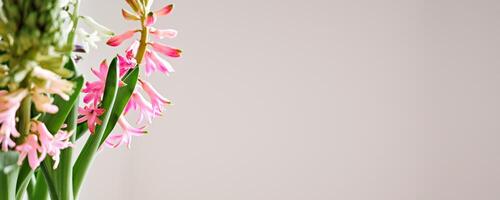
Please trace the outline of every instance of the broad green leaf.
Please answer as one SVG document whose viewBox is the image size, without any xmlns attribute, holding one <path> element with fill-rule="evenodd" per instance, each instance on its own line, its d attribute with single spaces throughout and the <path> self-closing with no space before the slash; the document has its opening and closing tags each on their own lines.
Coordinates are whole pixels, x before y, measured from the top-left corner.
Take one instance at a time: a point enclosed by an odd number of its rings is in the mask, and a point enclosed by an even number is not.
<svg viewBox="0 0 500 200">
<path fill-rule="evenodd" d="M 55 97 L 54 104 L 58 106 L 59 110 L 57 113 L 53 114 L 47 114 L 44 116 L 42 120 L 45 124 L 50 132 L 54 134 L 55 133 L 60 129 L 72 108 L 75 104 L 77 100 L 81 90 L 83 86 L 84 80 L 82 76 L 78 76 L 73 81 L 75 85 L 74 90 L 74 91 L 71 95 L 69 100 L 67 101 L 64 100 L 58 96 Z"/>
<path fill-rule="evenodd" d="M 16 199 L 18 200 L 22 200 L 25 192 L 30 181 L 32 176 L 33 176 L 34 172 L 29 165 L 27 160 L 26 159 L 23 165 L 22 165 L 18 176 L 16 194 Z"/>
<path fill-rule="evenodd" d="M 79 125 L 78 123 L 76 134 L 76 140 L 79 140 L 88 130 L 88 128 L 87 123 L 80 123 Z"/>
<path fill-rule="evenodd" d="M 29 193 L 29 196 L 33 196 L 34 198 L 31 199 L 42 200 L 47 200 L 49 195 L 48 194 L 48 190 L 47 181 L 46 181 L 42 172 L 40 168 L 36 174 L 36 181 L 33 181 L 36 183 L 35 186 L 33 193 L 30 195 Z"/>
<path fill-rule="evenodd" d="M 19 167 L 16 162 L 19 154 L 16 152 L 11 151 L 9 152 L 0 152 L 0 200 L 15 200 L 16 194 L 16 190 L 17 178 L 19 171 Z"/>
<path fill-rule="evenodd" d="M 118 90 L 119 76 L 119 72 L 117 64 L 117 58 L 115 57 L 112 61 L 109 67 L 108 72 L 106 79 L 106 84 L 102 103 L 101 107 L 106 112 L 101 116 L 102 124 L 96 127 L 95 133 L 90 136 L 85 144 L 78 157 L 73 168 L 73 185 L 74 197 L 78 197 L 79 191 L 80 189 L 87 171 L 94 158 L 99 146 L 101 140 L 108 124 L 111 114 L 111 110 L 117 96 L 116 95 Z"/>
<path fill-rule="evenodd" d="M 123 81 L 126 85 L 123 86 L 118 89 L 117 96 L 118 97 L 115 102 L 112 111 L 111 116 L 110 118 L 102 139 L 100 143 L 101 146 L 105 141 L 106 139 L 109 135 L 115 126 L 119 118 L 123 112 L 131 96 L 135 89 L 137 82 L 139 74 L 139 68 L 137 67 L 131 71 L 123 80 Z"/>
<path fill-rule="evenodd" d="M 67 148 L 63 150 L 62 149 L 60 157 L 60 162 L 58 168 L 54 170 L 55 184 L 56 190 L 57 188 L 58 195 L 61 200 L 73 200 L 73 176 L 72 172 L 73 168 L 72 166 L 73 160 L 73 148 Z M 66 120 L 67 130 L 74 133 L 75 132 L 77 127 L 78 110 L 78 106 L 79 105 L 75 104 L 72 109 Z M 73 134 L 70 139 L 73 144 L 76 138 L 75 134 Z"/>
</svg>

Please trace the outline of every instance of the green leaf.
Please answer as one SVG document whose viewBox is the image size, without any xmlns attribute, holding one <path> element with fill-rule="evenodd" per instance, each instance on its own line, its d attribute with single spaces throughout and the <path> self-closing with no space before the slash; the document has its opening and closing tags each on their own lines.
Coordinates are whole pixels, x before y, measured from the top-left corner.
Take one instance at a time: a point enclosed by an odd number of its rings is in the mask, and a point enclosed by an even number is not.
<svg viewBox="0 0 500 200">
<path fill-rule="evenodd" d="M 79 140 L 88 130 L 88 128 L 87 123 L 80 123 L 79 125 L 78 123 L 76 134 L 76 140 Z"/>
<path fill-rule="evenodd" d="M 35 197 L 32 199 L 41 200 L 47 200 L 49 195 L 48 194 L 48 189 L 47 182 L 45 179 L 43 174 L 40 168 L 36 174 L 36 181 L 33 181 L 36 183 L 35 186 L 32 196 Z"/>
<path fill-rule="evenodd" d="M 59 106 L 59 110 L 57 113 L 53 114 L 46 114 L 43 118 L 42 120 L 45 124 L 47 128 L 51 133 L 55 133 L 60 129 L 72 108 L 75 104 L 77 100 L 81 90 L 83 86 L 84 80 L 82 76 L 78 76 L 73 81 L 75 85 L 74 90 L 74 91 L 71 95 L 69 100 L 67 101 L 64 100 L 58 96 L 55 97 L 54 104 Z"/>
<path fill-rule="evenodd" d="M 139 74 L 139 67 L 137 67 L 131 71 L 123 80 L 123 81 L 126 85 L 122 87 L 119 88 L 117 93 L 117 97 L 119 97 L 115 102 L 112 111 L 111 116 L 105 131 L 102 139 L 100 143 L 101 146 L 105 141 L 106 139 L 109 135 L 115 126 L 119 118 L 123 112 L 131 96 L 135 89 L 137 82 Z"/>
<path fill-rule="evenodd" d="M 119 72 L 117 64 L 117 58 L 115 57 L 112 61 L 110 65 L 106 79 L 106 84 L 102 103 L 101 107 L 105 110 L 104 114 L 101 116 L 102 124 L 96 127 L 95 133 L 90 136 L 87 141 L 80 153 L 77 159 L 73 168 L 73 185 L 74 197 L 77 198 L 82 184 L 85 176 L 94 158 L 99 146 L 101 140 L 108 124 L 111 114 L 111 110 L 117 96 L 118 87 L 119 79 Z"/>
<path fill-rule="evenodd" d="M 30 183 L 31 177 L 33 176 L 34 172 L 29 165 L 27 159 L 22 166 L 18 176 L 16 194 L 16 199 L 18 200 L 22 200 L 25 192 L 29 183 Z"/>
<path fill-rule="evenodd" d="M 0 200 L 15 200 L 16 192 L 17 177 L 19 172 L 19 167 L 16 162 L 19 154 L 16 152 L 11 151 L 9 152 L 0 152 Z"/>
<path fill-rule="evenodd" d="M 58 168 L 54 170 L 55 184 L 58 194 L 61 200 L 73 200 L 73 176 L 72 172 L 73 168 L 72 166 L 73 158 L 73 148 L 67 148 L 63 150 L 62 149 L 60 157 L 60 162 Z M 67 131 L 75 133 L 77 126 L 78 110 L 78 106 L 79 105 L 75 104 L 66 120 L 67 127 Z M 75 141 L 75 134 L 73 134 L 70 139 L 73 144 Z"/>
</svg>

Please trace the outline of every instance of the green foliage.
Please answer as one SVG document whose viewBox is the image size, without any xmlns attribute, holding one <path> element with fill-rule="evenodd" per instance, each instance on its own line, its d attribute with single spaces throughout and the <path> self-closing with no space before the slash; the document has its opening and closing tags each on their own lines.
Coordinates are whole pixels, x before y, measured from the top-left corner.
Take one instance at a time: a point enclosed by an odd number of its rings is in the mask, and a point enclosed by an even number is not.
<svg viewBox="0 0 500 200">
<path fill-rule="evenodd" d="M 137 82 L 139 74 L 139 67 L 135 67 L 124 79 L 123 77 L 123 81 L 125 84 L 125 86 L 119 88 L 117 94 L 118 98 L 115 102 L 113 106 L 112 113 L 102 139 L 100 143 L 101 146 L 105 141 L 106 139 L 109 135 L 115 126 L 119 118 L 122 114 L 131 96 L 135 89 Z"/>
<path fill-rule="evenodd" d="M 119 73 L 116 56 L 112 61 L 109 67 L 106 82 L 101 108 L 105 110 L 104 114 L 100 117 L 102 121 L 102 124 L 96 127 L 95 133 L 90 136 L 84 146 L 80 154 L 77 159 L 73 168 L 73 186 L 74 196 L 77 197 L 87 171 L 94 158 L 107 126 L 111 115 L 111 110 L 117 96 L 118 86 L 119 80 Z"/>
<path fill-rule="evenodd" d="M 63 51 L 63 27 L 64 19 L 62 15 L 63 12 L 59 4 L 59 0 L 3 0 L 3 5 L 0 11 L 0 51 L 4 52 L 0 57 L 0 62 L 2 65 L 0 72 L 4 74 L 0 78 L 0 87 L 8 86 L 11 90 L 17 88 L 21 82 L 27 78 L 33 67 L 40 66 L 66 78 L 72 75 L 71 71 L 67 70 L 62 66 L 68 60 Z"/>
<path fill-rule="evenodd" d="M 16 163 L 19 155 L 17 152 L 0 152 L 0 200 L 14 200 L 16 195 L 16 189 L 17 179 L 19 171 L 19 167 Z"/>
</svg>

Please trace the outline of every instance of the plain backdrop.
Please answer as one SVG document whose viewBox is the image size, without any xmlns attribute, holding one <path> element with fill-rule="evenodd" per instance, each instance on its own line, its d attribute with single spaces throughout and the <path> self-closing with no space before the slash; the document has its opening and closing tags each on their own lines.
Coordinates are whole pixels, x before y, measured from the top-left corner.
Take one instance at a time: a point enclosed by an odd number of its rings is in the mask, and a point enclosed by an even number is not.
<svg viewBox="0 0 500 200">
<path fill-rule="evenodd" d="M 156 74 L 148 79 L 176 104 L 148 128 L 150 135 L 134 139 L 131 149 L 104 149 L 94 163 L 82 193 L 82 200 L 106 199 L 129 200 L 418 200 L 500 200 L 500 2 L 488 0 L 313 0 L 305 1 L 287 0 L 220 0 L 214 1 L 192 0 L 165 1 L 157 0 L 152 7 L 158 8 L 167 3 L 175 3 L 173 15 L 158 19 L 157 28 L 173 28 L 179 30 L 179 37 L 164 42 L 185 50 L 182 59 L 170 59 L 177 72 L 169 76 Z M 137 27 L 137 23 L 123 21 L 119 9 L 128 7 L 122 0 L 83 0 L 81 14 L 89 15 L 118 33 Z M 81 71 L 89 72 L 90 67 L 96 67 L 101 60 L 122 52 L 124 47 L 114 48 L 103 46 L 90 52 L 80 64 Z"/>
</svg>

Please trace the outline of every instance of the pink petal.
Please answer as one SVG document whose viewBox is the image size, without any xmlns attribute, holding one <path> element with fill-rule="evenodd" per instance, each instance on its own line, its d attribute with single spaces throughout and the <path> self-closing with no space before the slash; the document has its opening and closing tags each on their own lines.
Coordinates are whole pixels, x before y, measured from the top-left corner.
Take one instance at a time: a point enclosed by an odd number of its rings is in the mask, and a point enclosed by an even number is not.
<svg viewBox="0 0 500 200">
<path fill-rule="evenodd" d="M 156 14 L 152 12 L 149 12 L 146 19 L 146 24 L 144 24 L 148 27 L 149 27 L 155 23 L 157 19 Z"/>
<path fill-rule="evenodd" d="M 160 30 L 162 29 L 157 29 L 153 27 L 151 27 L 149 31 L 151 34 L 161 39 L 166 38 L 172 39 L 176 37 L 178 33 L 176 30 L 170 29 Z"/>
<path fill-rule="evenodd" d="M 170 64 L 170 63 L 160 57 L 156 52 L 152 52 L 151 56 L 152 60 L 156 63 L 157 67 L 158 70 L 163 73 L 168 75 L 168 73 L 171 73 L 175 71 L 171 65 Z"/>
<path fill-rule="evenodd" d="M 157 11 L 154 12 L 159 16 L 163 16 L 167 15 L 171 12 L 173 8 L 173 4 L 169 4 L 171 5 L 168 5 Z"/>
<path fill-rule="evenodd" d="M 172 48 L 166 45 L 159 43 L 153 42 L 149 44 L 155 49 L 153 50 L 155 50 L 165 55 L 165 56 L 174 57 L 180 57 L 180 54 L 183 52 L 179 49 Z"/>
<path fill-rule="evenodd" d="M 113 46 L 118 46 L 124 41 L 134 36 L 134 34 L 138 31 L 136 30 L 131 30 L 119 35 L 115 36 L 110 38 L 107 42 L 108 45 Z"/>
<path fill-rule="evenodd" d="M 152 72 L 154 72 L 156 70 L 157 66 L 152 57 L 152 55 L 151 51 L 146 51 L 145 58 L 146 63 L 145 66 L 145 71 L 147 76 L 150 76 Z"/>
</svg>

